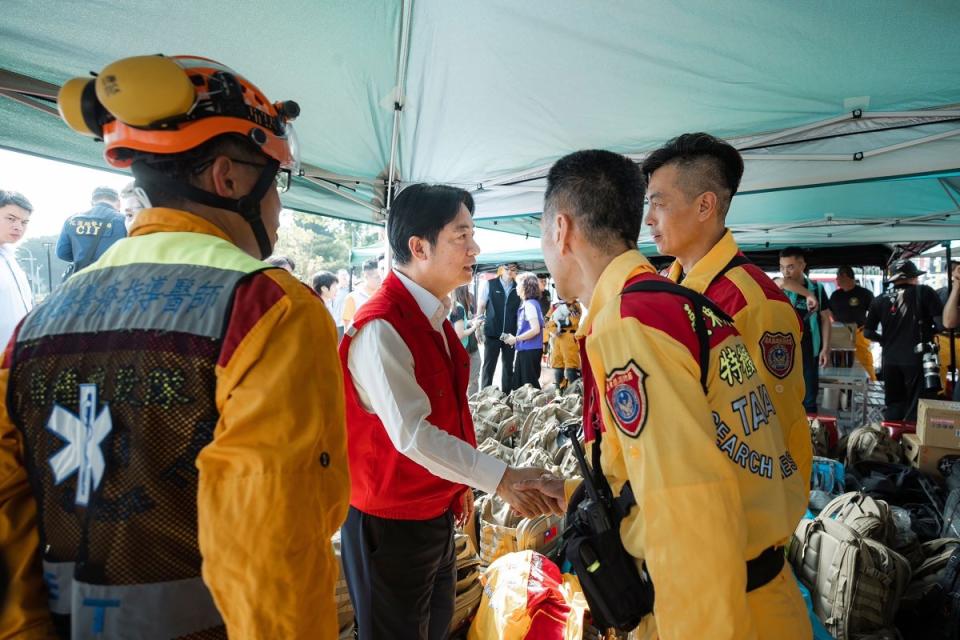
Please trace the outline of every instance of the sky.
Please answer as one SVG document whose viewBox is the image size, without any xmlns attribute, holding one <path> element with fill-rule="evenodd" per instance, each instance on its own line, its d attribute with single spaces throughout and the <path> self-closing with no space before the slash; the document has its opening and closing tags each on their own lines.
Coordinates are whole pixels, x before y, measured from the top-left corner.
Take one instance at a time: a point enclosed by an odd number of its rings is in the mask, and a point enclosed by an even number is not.
<svg viewBox="0 0 960 640">
<path fill-rule="evenodd" d="M 81 167 L 66 163 L 0 149 L 0 189 L 17 191 L 23 194 L 33 204 L 34 209 L 25 238 L 55 235 L 59 234 L 64 221 L 71 215 L 89 209 L 92 192 L 97 186 L 109 186 L 119 191 L 132 179 L 129 175 Z M 476 233 L 477 242 L 485 249 L 509 250 L 539 247 L 538 239 L 526 239 L 516 235 L 478 229 Z M 281 218 L 281 233 L 284 226 L 292 224 L 292 216 L 284 214 Z"/>
</svg>

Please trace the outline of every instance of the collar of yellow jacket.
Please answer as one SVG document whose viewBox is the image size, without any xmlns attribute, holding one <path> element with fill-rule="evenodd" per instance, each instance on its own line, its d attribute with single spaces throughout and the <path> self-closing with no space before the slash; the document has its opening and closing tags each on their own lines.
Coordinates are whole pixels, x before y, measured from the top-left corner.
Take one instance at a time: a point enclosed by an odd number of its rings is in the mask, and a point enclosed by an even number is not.
<svg viewBox="0 0 960 640">
<path fill-rule="evenodd" d="M 586 317 L 582 318 L 575 337 L 579 338 L 589 334 L 593 320 L 610 300 L 618 297 L 623 289 L 626 282 L 635 276 L 644 273 L 657 273 L 651 263 L 637 250 L 631 249 L 614 258 L 605 268 L 597 282 L 590 300 L 589 311 Z"/>
<path fill-rule="evenodd" d="M 680 263 L 677 259 L 670 267 L 668 277 L 673 281 L 679 283 L 683 275 L 682 284 L 686 287 L 702 294 L 716 277 L 739 252 L 739 248 L 733 237 L 732 233 L 728 228 L 722 237 L 701 260 L 696 263 L 691 271 L 684 276 Z"/>
<path fill-rule="evenodd" d="M 156 207 L 141 210 L 136 216 L 134 223 L 129 231 L 129 236 L 139 236 L 162 232 L 185 232 L 200 233 L 214 236 L 233 243 L 230 237 L 220 228 L 211 222 L 197 215 L 181 210 L 169 208 Z"/>
</svg>

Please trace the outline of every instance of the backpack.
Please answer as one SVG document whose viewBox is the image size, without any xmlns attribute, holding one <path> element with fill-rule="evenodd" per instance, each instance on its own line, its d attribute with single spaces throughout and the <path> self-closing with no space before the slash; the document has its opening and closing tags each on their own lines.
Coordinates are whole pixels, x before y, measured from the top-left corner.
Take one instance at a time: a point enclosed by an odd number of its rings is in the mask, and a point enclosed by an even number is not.
<svg viewBox="0 0 960 640">
<path fill-rule="evenodd" d="M 830 449 L 829 435 L 825 427 L 816 419 L 811 419 L 809 422 L 810 433 L 814 456 L 825 457 L 829 457 Z"/>
<path fill-rule="evenodd" d="M 814 456 L 812 460 L 811 489 L 821 491 L 835 495 L 841 495 L 845 490 L 846 482 L 845 478 L 846 474 L 845 468 L 841 462 L 826 457 Z"/>
<path fill-rule="evenodd" d="M 847 469 L 847 489 L 861 492 L 905 509 L 910 514 L 911 528 L 916 534 L 920 542 L 928 541 L 942 536 L 941 529 L 943 525 L 942 512 L 942 493 L 939 487 L 915 468 L 905 465 L 874 461 L 862 461 Z"/>
<path fill-rule="evenodd" d="M 862 461 L 875 461 L 897 463 L 902 460 L 902 452 L 900 443 L 892 439 L 888 431 L 877 424 L 870 424 L 858 428 L 851 432 L 847 440 L 846 457 L 846 464 L 850 466 Z"/>
<path fill-rule="evenodd" d="M 503 555 L 517 551 L 532 550 L 548 556 L 557 551 L 563 527 L 563 516 L 544 515 L 529 519 L 515 514 L 508 505 L 496 496 L 487 495 L 478 500 L 476 508 L 480 525 L 480 558 L 483 566 L 488 566 Z"/>
<path fill-rule="evenodd" d="M 478 402 L 472 411 L 472 415 L 474 423 L 477 442 L 482 442 L 489 438 L 493 438 L 500 443 L 516 431 L 517 423 L 509 406 L 503 402 L 487 397 Z"/>
<path fill-rule="evenodd" d="M 468 535 L 457 532 L 454 537 L 456 557 L 457 583 L 456 581 L 454 612 L 449 631 L 451 635 L 467 626 L 475 614 L 480 602 L 482 594 L 482 586 L 480 582 L 480 560 Z"/>
<path fill-rule="evenodd" d="M 960 637 L 960 539 L 944 538 L 924 543 L 920 548 L 925 559 L 914 571 L 912 579 L 903 597 L 897 619 L 898 624 L 907 639 L 954 640 Z"/>
<path fill-rule="evenodd" d="M 542 407 L 548 404 L 554 396 L 546 393 L 530 384 L 526 384 L 510 393 L 508 403 L 512 406 L 514 415 L 518 423 L 522 423 L 526 418 L 530 412 L 539 407 Z"/>
<path fill-rule="evenodd" d="M 810 590 L 815 612 L 836 640 L 852 640 L 859 634 L 876 633 L 892 625 L 897 606 L 911 576 L 910 564 L 900 555 L 880 543 L 863 536 L 847 525 L 828 518 L 818 518 L 814 520 L 802 520 L 789 543 L 788 558 L 800 581 Z"/>
<path fill-rule="evenodd" d="M 863 536 L 884 544 L 888 544 L 894 533 L 892 520 L 888 504 L 881 500 L 877 500 L 863 493 L 849 492 L 836 497 L 825 506 L 817 517 L 819 519 L 829 518 L 845 524 Z"/>
<path fill-rule="evenodd" d="M 941 537 L 960 538 L 960 462 L 955 462 L 950 467 L 945 475 L 947 487 L 949 491 L 943 511 L 943 518 L 942 527 L 940 533 Z"/>
</svg>

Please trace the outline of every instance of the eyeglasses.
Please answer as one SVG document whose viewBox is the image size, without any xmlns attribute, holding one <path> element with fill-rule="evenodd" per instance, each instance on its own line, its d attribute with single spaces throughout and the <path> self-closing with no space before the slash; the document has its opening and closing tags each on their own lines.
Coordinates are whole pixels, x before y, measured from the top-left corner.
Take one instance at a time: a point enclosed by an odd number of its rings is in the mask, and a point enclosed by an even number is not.
<svg viewBox="0 0 960 640">
<path fill-rule="evenodd" d="M 280 168 L 275 177 L 276 183 L 276 187 L 279 193 L 284 193 L 289 190 L 291 178 L 291 170 Z M 265 164 L 259 163 L 233 158 L 229 158 L 233 161 L 240 164 L 262 168 L 268 166 Z"/>
</svg>

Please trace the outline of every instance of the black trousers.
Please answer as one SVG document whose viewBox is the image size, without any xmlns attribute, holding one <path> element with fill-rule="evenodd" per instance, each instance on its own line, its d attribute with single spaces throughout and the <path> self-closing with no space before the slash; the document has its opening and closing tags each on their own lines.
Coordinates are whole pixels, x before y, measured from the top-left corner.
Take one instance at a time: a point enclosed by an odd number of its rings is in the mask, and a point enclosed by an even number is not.
<svg viewBox="0 0 960 640">
<path fill-rule="evenodd" d="M 454 611 L 456 583 L 456 559 L 453 539 L 454 525 L 452 512 L 427 521 L 396 520 L 380 518 L 362 512 L 351 506 L 341 532 L 342 559 L 350 596 L 355 610 L 359 640 L 446 640 Z"/>
<path fill-rule="evenodd" d="M 883 362 L 882 369 L 885 402 L 884 419 L 891 421 L 915 421 L 917 413 L 917 403 L 919 398 L 935 396 L 935 392 L 927 395 L 924 391 L 923 382 L 922 365 L 919 360 L 914 364 L 890 364 Z"/>
<path fill-rule="evenodd" d="M 817 396 L 819 388 L 819 354 L 813 352 L 812 338 L 808 338 L 805 336 L 801 343 L 803 374 L 805 386 L 805 393 L 803 401 L 803 405 L 807 413 L 815 414 L 818 410 L 817 400 Z"/>
<path fill-rule="evenodd" d="M 501 390 L 505 393 L 510 393 L 514 388 L 513 384 L 514 372 L 514 348 L 502 342 L 497 338 L 486 336 L 485 341 L 481 377 L 481 390 L 493 384 L 493 378 L 496 367 L 498 354 L 501 362 Z"/>
<path fill-rule="evenodd" d="M 536 350 L 525 350 L 516 352 L 515 373 L 515 379 L 514 388 L 518 388 L 526 384 L 531 384 L 539 390 L 540 386 L 539 380 L 541 372 L 542 349 Z"/>
</svg>

